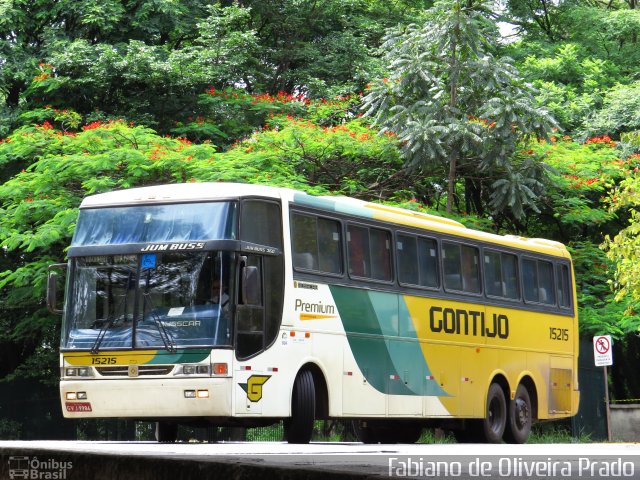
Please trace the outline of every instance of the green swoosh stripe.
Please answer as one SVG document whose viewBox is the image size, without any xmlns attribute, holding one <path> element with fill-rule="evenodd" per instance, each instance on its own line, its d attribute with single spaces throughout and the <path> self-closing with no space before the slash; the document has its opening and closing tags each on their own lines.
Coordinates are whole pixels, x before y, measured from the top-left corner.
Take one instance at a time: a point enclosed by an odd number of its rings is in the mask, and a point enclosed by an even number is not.
<svg viewBox="0 0 640 480">
<path fill-rule="evenodd" d="M 173 364 L 188 363 L 196 363 L 200 362 L 209 356 L 211 350 L 207 349 L 182 349 L 172 353 L 165 351 L 160 351 L 146 364 L 165 364 L 169 363 Z"/>
<path fill-rule="evenodd" d="M 427 378 L 431 373 L 412 325 L 408 309 L 401 295 L 336 286 L 329 286 L 346 332 L 349 344 L 357 364 L 369 384 L 381 393 L 399 395 L 426 395 L 449 396 L 438 383 Z"/>
</svg>

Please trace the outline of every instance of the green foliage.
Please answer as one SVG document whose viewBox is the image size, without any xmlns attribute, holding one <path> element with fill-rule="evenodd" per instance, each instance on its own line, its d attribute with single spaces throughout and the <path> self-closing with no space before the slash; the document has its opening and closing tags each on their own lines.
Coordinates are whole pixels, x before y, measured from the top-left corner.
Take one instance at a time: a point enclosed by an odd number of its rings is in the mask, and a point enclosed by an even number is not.
<svg viewBox="0 0 640 480">
<path fill-rule="evenodd" d="M 543 56 L 538 52 L 528 55 L 523 62 L 521 70 L 525 78 L 533 83 L 538 90 L 536 97 L 538 103 L 548 108 L 565 132 L 571 132 L 579 128 L 593 110 L 601 105 L 604 92 L 619 80 L 619 69 L 610 61 L 587 56 L 578 45 L 571 43 L 566 43 L 560 45 L 551 56 Z"/>
<path fill-rule="evenodd" d="M 525 162 L 514 161 L 513 156 L 520 141 L 532 135 L 544 136 L 554 123 L 545 110 L 536 107 L 530 91 L 508 59 L 494 57 L 488 45 L 495 40 L 495 25 L 490 22 L 483 3 L 467 4 L 455 0 L 436 3 L 427 22 L 395 31 L 387 36 L 384 45 L 391 76 L 375 83 L 365 98 L 367 111 L 384 130 L 397 133 L 403 147 L 403 155 L 409 166 L 441 173 L 441 183 L 448 182 L 447 211 L 451 213 L 458 175 L 465 180 L 465 205 L 482 214 L 487 203 L 495 212 L 522 218 L 526 207 L 533 207 L 543 188 L 544 169 L 534 165 L 530 158 Z M 488 200 L 479 198 L 482 191 L 490 191 Z"/>
<path fill-rule="evenodd" d="M 268 130 L 255 135 L 244 143 L 246 150 L 258 155 L 270 155 L 291 166 L 311 184 L 325 187 L 336 193 L 370 199 L 388 198 L 408 182 L 414 179 L 401 169 L 402 163 L 395 137 L 391 135 L 378 136 L 377 132 L 356 119 L 336 126 L 320 126 L 309 120 L 287 116 L 270 119 Z"/>
<path fill-rule="evenodd" d="M 247 1 L 240 5 L 224 2 L 213 4 L 201 0 L 173 1 L 142 0 L 138 2 L 95 1 L 91 0 L 55 2 L 44 0 L 26 8 L 25 1 L 8 3 L 0 25 L 0 50 L 3 60 L 0 76 L 0 100 L 9 107 L 0 120 L 0 133 L 13 119 L 15 111 L 32 110 L 46 106 L 73 109 L 90 120 L 128 119 L 166 134 L 177 119 L 197 116 L 196 96 L 211 86 L 219 89 L 238 87 L 248 92 L 303 93 L 312 98 L 360 91 L 374 73 L 380 71 L 380 61 L 374 53 L 386 27 L 418 17 L 425 6 L 404 0 L 390 2 L 333 0 L 324 2 L 289 0 Z M 200 127 L 202 135 L 217 136 L 214 129 Z"/>
<path fill-rule="evenodd" d="M 639 211 L 640 203 L 640 177 L 638 173 L 640 169 L 640 155 L 634 154 L 629 157 L 626 162 L 627 168 L 627 175 L 611 193 L 609 199 L 611 203 L 611 210 L 619 212 L 628 211 L 629 219 L 627 226 L 614 235 L 607 236 L 604 245 L 607 256 L 615 265 L 615 272 L 613 285 L 617 292 L 617 299 L 629 298 L 636 302 L 640 300 L 640 215 Z"/>
<path fill-rule="evenodd" d="M 640 327 L 640 314 L 636 313 L 638 302 L 625 298 L 616 301 L 614 293 L 609 282 L 613 265 L 606 257 L 603 251 L 595 244 L 591 242 L 571 242 L 569 246 L 572 256 L 577 282 L 576 288 L 578 297 L 580 331 L 583 336 L 603 335 L 607 334 L 617 339 L 623 338 L 626 334 L 636 332 Z"/>
<path fill-rule="evenodd" d="M 597 135 L 605 134 L 616 135 L 623 133 L 640 129 L 640 81 L 629 85 L 618 85 L 611 89 L 605 96 L 603 108 L 595 113 L 586 123 L 585 128 L 588 134 Z"/>
<path fill-rule="evenodd" d="M 622 73 L 627 75 L 636 71 L 640 56 L 637 34 L 640 30 L 640 12 L 637 8 L 631 9 L 626 6 L 620 5 L 616 8 L 606 8 L 606 3 L 601 6 L 576 6 L 567 9 L 566 13 L 563 17 L 564 26 L 574 41 L 580 43 L 586 51 L 590 54 L 602 59 L 607 59 L 618 65 Z"/>
</svg>

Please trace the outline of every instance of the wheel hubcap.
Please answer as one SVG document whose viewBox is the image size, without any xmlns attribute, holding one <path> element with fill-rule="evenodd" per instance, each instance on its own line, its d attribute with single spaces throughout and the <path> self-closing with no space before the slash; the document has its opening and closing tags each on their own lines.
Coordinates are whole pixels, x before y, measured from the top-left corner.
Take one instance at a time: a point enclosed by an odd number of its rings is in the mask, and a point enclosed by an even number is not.
<svg viewBox="0 0 640 480">
<path fill-rule="evenodd" d="M 527 404 L 522 398 L 517 398 L 515 401 L 515 406 L 516 412 L 515 419 L 517 425 L 520 429 L 524 427 L 528 424 L 529 416 L 529 409 Z"/>
</svg>

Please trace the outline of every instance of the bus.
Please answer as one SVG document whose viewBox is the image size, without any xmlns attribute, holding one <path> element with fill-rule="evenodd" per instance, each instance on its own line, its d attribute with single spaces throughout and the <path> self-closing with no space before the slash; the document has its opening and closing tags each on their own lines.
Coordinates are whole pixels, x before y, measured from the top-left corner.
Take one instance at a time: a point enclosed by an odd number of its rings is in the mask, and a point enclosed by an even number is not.
<svg viewBox="0 0 640 480">
<path fill-rule="evenodd" d="M 49 309 L 62 315 L 60 354 L 60 391 L 65 418 L 119 418 L 155 422 L 157 441 L 175 442 L 178 424 L 253 427 L 283 421 L 285 439 L 291 443 L 309 443 L 317 419 L 341 419 L 352 423 L 360 440 L 366 443 L 414 443 L 424 427 L 440 426 L 454 432 L 458 441 L 526 443 L 533 422 L 565 418 L 575 414 L 578 406 L 578 325 L 574 274 L 570 255 L 562 243 L 478 231 L 446 218 L 344 197 L 315 196 L 291 189 L 233 183 L 192 183 L 144 187 L 88 196 L 82 201 L 67 263 L 50 266 L 47 299 Z M 57 305 L 64 277 L 64 305 Z"/>
</svg>

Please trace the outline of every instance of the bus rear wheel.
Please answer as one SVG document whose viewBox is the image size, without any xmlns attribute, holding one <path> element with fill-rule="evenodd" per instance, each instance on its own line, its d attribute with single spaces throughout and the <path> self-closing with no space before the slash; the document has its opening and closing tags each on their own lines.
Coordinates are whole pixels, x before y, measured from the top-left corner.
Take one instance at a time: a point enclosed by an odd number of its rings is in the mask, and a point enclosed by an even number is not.
<svg viewBox="0 0 640 480">
<path fill-rule="evenodd" d="M 507 406 L 504 392 L 498 383 L 492 383 L 488 391 L 485 416 L 482 422 L 482 429 L 486 443 L 500 443 L 504 434 L 507 423 Z"/>
<path fill-rule="evenodd" d="M 289 443 L 298 444 L 306 444 L 310 442 L 314 427 L 316 403 L 315 386 L 312 373 L 307 369 L 299 373 L 294 384 L 292 395 L 291 417 L 284 422 L 284 428 L 285 438 Z"/>
<path fill-rule="evenodd" d="M 519 444 L 526 443 L 532 426 L 532 409 L 530 397 L 528 390 L 523 384 L 519 384 L 516 391 L 514 399 L 510 402 L 509 409 L 509 417 L 504 436 L 505 442 Z"/>
</svg>

